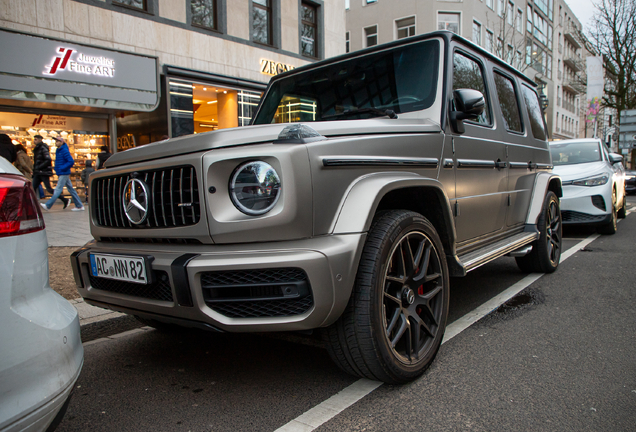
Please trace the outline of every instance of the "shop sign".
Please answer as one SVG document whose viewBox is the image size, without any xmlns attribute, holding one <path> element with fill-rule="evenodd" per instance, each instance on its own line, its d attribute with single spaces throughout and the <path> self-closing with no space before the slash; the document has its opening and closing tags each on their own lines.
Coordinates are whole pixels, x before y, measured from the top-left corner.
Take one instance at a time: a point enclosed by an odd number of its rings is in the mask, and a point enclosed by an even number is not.
<svg viewBox="0 0 636 432">
<path fill-rule="evenodd" d="M 55 97 L 45 99 L 58 103 L 124 110 L 153 111 L 159 102 L 158 57 L 131 53 L 36 35 L 26 34 L 6 29 L 0 29 L 0 45 L 2 49 L 2 58 L 11 60 L 0 62 L 0 89 L 13 92 L 10 98 L 43 101 L 39 94 Z"/>
<path fill-rule="evenodd" d="M 295 66 L 269 60 L 265 59 L 261 59 L 260 64 L 261 69 L 260 72 L 267 75 L 274 76 L 279 74 L 285 72 L 295 69 Z"/>
<path fill-rule="evenodd" d="M 118 151 L 122 151 L 136 147 L 136 143 L 135 138 L 132 134 L 128 134 L 126 135 L 117 137 L 117 147 Z"/>
<path fill-rule="evenodd" d="M 37 126 L 53 128 L 53 129 L 58 128 L 63 128 L 63 129 L 67 127 L 67 118 L 63 116 L 36 115 L 35 116 L 31 126 L 33 127 Z"/>
<path fill-rule="evenodd" d="M 102 56 L 89 56 L 70 48 L 60 46 L 57 50 L 58 55 L 53 57 L 51 65 L 45 66 L 44 74 L 49 75 L 55 75 L 59 71 L 67 69 L 72 72 L 90 75 L 96 75 L 113 78 L 115 73 L 115 61 L 110 58 Z M 75 54 L 75 60 L 72 59 L 73 54 Z"/>
</svg>

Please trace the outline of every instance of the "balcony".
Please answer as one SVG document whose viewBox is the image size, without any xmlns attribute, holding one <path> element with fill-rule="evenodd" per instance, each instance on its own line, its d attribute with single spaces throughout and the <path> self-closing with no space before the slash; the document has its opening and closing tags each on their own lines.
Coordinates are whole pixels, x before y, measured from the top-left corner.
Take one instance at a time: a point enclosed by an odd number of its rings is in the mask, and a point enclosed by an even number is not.
<svg viewBox="0 0 636 432">
<path fill-rule="evenodd" d="M 563 63 L 575 72 L 575 73 L 580 71 L 581 70 L 577 63 L 577 59 L 576 59 L 572 57 L 568 57 L 563 60 Z"/>
<path fill-rule="evenodd" d="M 570 42 L 575 49 L 578 49 L 582 47 L 576 38 L 575 34 L 572 30 L 568 30 L 564 35 L 564 38 Z"/>
<path fill-rule="evenodd" d="M 567 91 L 575 95 L 581 93 L 583 93 L 582 84 L 579 83 L 575 81 L 565 81 L 562 86 L 563 90 Z"/>
</svg>

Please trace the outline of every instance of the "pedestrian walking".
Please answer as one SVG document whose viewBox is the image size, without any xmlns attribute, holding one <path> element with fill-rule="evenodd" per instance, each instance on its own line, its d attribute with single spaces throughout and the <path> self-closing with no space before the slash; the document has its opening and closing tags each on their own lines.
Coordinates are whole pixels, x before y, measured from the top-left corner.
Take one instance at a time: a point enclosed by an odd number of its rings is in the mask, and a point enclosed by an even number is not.
<svg viewBox="0 0 636 432">
<path fill-rule="evenodd" d="M 32 180 L 33 170 L 33 163 L 31 159 L 28 155 L 25 147 L 21 144 L 16 144 L 16 160 L 14 164 L 19 171 L 29 180 Z"/>
<path fill-rule="evenodd" d="M 89 177 L 90 174 L 96 170 L 92 167 L 93 161 L 87 159 L 85 162 L 85 169 L 83 169 L 80 175 L 81 180 L 84 185 L 85 193 L 85 202 L 88 203 L 89 193 L 88 185 Z"/>
<path fill-rule="evenodd" d="M 39 194 L 40 198 L 44 198 L 44 193 L 41 188 L 42 184 L 50 194 L 55 193 L 51 186 L 49 177 L 53 175 L 52 162 L 48 145 L 43 142 L 43 137 L 40 135 L 34 135 L 34 142 L 35 146 L 33 152 L 34 159 L 32 184 L 35 191 Z M 69 203 L 68 199 L 60 196 L 59 198 L 63 203 L 63 209 L 66 209 Z"/>
<path fill-rule="evenodd" d="M 17 157 L 17 153 L 15 147 L 12 142 L 11 138 L 5 134 L 0 134 L 0 156 L 8 160 L 9 162 L 14 163 Z"/>
<path fill-rule="evenodd" d="M 83 211 L 85 209 L 77 193 L 73 187 L 70 179 L 71 169 L 74 165 L 74 161 L 65 142 L 62 137 L 55 137 L 57 144 L 56 156 L 54 169 L 58 177 L 58 181 L 52 197 L 45 203 L 40 203 L 43 209 L 48 210 L 51 208 L 55 201 L 62 193 L 64 186 L 67 189 L 75 205 L 74 211 Z"/>
<path fill-rule="evenodd" d="M 101 152 L 98 154 L 95 169 L 99 170 L 100 169 L 104 168 L 104 164 L 108 158 L 112 155 L 109 150 L 108 146 L 105 145 L 101 147 Z"/>
</svg>

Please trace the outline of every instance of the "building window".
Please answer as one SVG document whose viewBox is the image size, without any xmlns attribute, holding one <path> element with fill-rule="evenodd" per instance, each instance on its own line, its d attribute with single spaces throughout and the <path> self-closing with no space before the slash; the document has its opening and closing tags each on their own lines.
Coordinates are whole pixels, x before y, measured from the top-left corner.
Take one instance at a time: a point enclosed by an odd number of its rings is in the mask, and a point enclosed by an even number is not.
<svg viewBox="0 0 636 432">
<path fill-rule="evenodd" d="M 350 9 L 350 0 L 345 0 L 345 9 L 348 10 Z"/>
<path fill-rule="evenodd" d="M 505 6 L 504 0 L 497 0 L 497 12 L 500 17 L 503 17 L 505 9 L 504 10 Z"/>
<path fill-rule="evenodd" d="M 514 23 L 514 3 L 512 2 L 508 2 L 507 6 L 506 15 L 506 20 L 508 24 L 512 27 Z"/>
<path fill-rule="evenodd" d="M 486 0 L 486 4 L 490 9 L 494 10 L 494 0 Z"/>
<path fill-rule="evenodd" d="M 113 0 L 113 4 L 125 6 L 136 9 L 140 10 L 147 11 L 147 5 L 146 0 Z"/>
<path fill-rule="evenodd" d="M 516 30 L 521 33 L 523 32 L 523 13 L 522 9 L 517 9 L 516 26 Z"/>
<path fill-rule="evenodd" d="M 217 29 L 216 0 L 191 0 L 192 25 L 213 29 Z"/>
<path fill-rule="evenodd" d="M 348 53 L 350 52 L 350 32 L 346 32 L 346 39 L 345 48 L 345 52 Z"/>
<path fill-rule="evenodd" d="M 378 44 L 377 25 L 373 25 L 375 26 L 371 26 L 364 29 L 365 35 L 366 47 L 369 47 L 374 46 Z"/>
<path fill-rule="evenodd" d="M 532 21 L 532 9 L 528 4 L 527 6 L 527 10 L 526 14 L 527 22 L 527 32 L 532 33 L 533 26 Z"/>
<path fill-rule="evenodd" d="M 377 2 L 377 0 L 365 0 L 366 4 L 369 4 Z"/>
<path fill-rule="evenodd" d="M 438 12 L 438 30 L 448 30 L 458 34 L 460 34 L 460 15 L 457 13 L 446 13 Z"/>
<path fill-rule="evenodd" d="M 252 37 L 254 42 L 270 45 L 272 44 L 272 33 L 271 29 L 272 15 L 270 0 L 252 0 Z"/>
<path fill-rule="evenodd" d="M 396 31 L 397 39 L 400 39 L 416 35 L 415 34 L 415 17 L 410 17 L 396 21 Z"/>
<path fill-rule="evenodd" d="M 318 57 L 317 42 L 317 7 L 302 2 L 301 9 L 301 54 L 310 57 Z"/>
<path fill-rule="evenodd" d="M 494 33 L 490 30 L 486 30 L 486 34 L 485 47 L 486 50 L 492 53 L 493 52 L 494 38 Z"/>
<path fill-rule="evenodd" d="M 475 21 L 473 21 L 473 32 L 472 39 L 474 43 L 481 46 L 481 24 Z"/>
<path fill-rule="evenodd" d="M 507 47 L 506 56 L 506 60 L 508 64 L 513 65 L 514 55 L 514 50 L 512 45 L 508 44 Z"/>
</svg>

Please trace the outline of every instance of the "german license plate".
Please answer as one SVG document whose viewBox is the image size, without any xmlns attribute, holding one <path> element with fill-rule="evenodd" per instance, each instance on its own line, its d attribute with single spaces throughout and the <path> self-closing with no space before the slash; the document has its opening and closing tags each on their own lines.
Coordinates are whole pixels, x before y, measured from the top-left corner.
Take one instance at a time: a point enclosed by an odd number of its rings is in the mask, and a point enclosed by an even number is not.
<svg viewBox="0 0 636 432">
<path fill-rule="evenodd" d="M 90 254 L 91 272 L 93 276 L 141 284 L 148 284 L 146 262 L 144 258 L 140 257 L 120 255 L 96 254 Z"/>
</svg>

